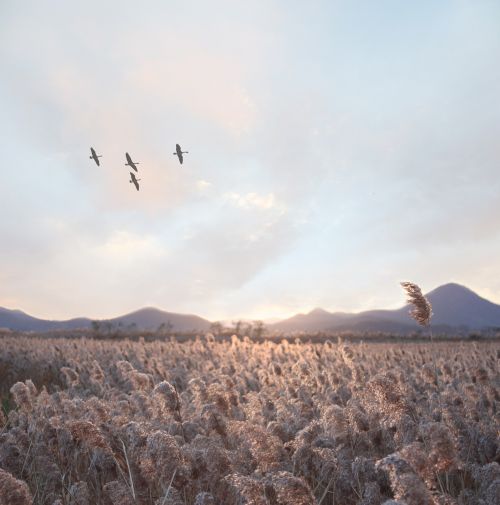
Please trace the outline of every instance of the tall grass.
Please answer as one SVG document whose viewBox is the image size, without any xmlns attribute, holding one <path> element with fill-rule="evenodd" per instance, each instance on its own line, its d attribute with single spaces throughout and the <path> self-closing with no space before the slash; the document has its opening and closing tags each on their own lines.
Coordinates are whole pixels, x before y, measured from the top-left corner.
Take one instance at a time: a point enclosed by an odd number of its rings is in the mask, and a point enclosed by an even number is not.
<svg viewBox="0 0 500 505">
<path fill-rule="evenodd" d="M 389 500 L 405 505 L 440 504 L 494 504 L 500 490 L 500 446 L 498 441 L 500 389 L 498 367 L 499 343 L 369 344 L 270 342 L 256 343 L 236 337 L 226 342 L 217 342 L 210 336 L 186 342 L 151 342 L 38 339 L 34 337 L 2 338 L 0 349 L 0 370 L 7 363 L 11 410 L 0 419 L 0 504 L 71 505 L 263 504 L 380 505 Z M 440 378 L 439 386 L 434 379 L 433 359 Z"/>
</svg>

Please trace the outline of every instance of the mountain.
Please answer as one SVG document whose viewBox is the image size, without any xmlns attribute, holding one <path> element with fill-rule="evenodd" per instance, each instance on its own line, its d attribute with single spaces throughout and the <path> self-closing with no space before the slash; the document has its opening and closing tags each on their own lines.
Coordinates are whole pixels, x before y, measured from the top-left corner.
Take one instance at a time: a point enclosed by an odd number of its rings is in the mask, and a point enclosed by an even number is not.
<svg viewBox="0 0 500 505">
<path fill-rule="evenodd" d="M 379 331 L 400 334 L 411 332 L 419 328 L 409 315 L 410 305 L 394 310 L 374 310 L 357 313 L 331 312 L 318 308 L 306 314 L 298 314 L 288 319 L 267 325 L 270 330 L 289 332 L 300 331 L 310 332 L 323 331 Z M 458 328 L 479 329 L 490 327 L 500 327 L 500 306 L 481 297 L 466 287 L 454 283 L 450 283 L 437 288 L 426 295 L 432 304 L 434 315 L 432 319 L 432 326 L 438 330 Z M 99 321 L 103 323 L 111 323 L 115 328 L 119 326 L 125 329 L 134 325 L 137 329 L 156 330 L 163 324 L 175 331 L 208 331 L 211 322 L 195 315 L 187 315 L 167 312 L 154 308 L 145 308 L 116 318 Z M 93 322 L 88 318 L 79 318 L 62 321 L 45 320 L 33 317 L 19 310 L 0 309 L 0 327 L 18 331 L 38 331 L 69 330 L 91 328 Z"/>
<path fill-rule="evenodd" d="M 43 320 L 29 315 L 22 311 L 18 310 L 11 310 L 0 307 L 0 328 L 6 328 L 18 331 L 44 331 L 68 329 L 69 330 L 90 327 L 91 323 L 90 319 L 84 318 L 78 318 L 62 321 Z"/>
<path fill-rule="evenodd" d="M 205 331 L 209 329 L 211 323 L 207 320 L 194 315 L 187 315 L 167 312 L 152 308 L 146 308 L 118 317 L 106 320 L 100 320 L 101 323 L 111 323 L 115 327 L 121 326 L 125 328 L 134 325 L 137 329 L 151 330 L 155 330 L 163 324 L 167 325 L 170 324 L 172 330 L 183 331 Z M 17 331 L 35 331 L 40 332 L 58 330 L 65 330 L 86 329 L 92 327 L 92 320 L 88 318 L 78 318 L 62 321 L 57 321 L 40 319 L 29 315 L 19 310 L 11 310 L 0 307 L 0 328 L 5 328 Z"/>
<path fill-rule="evenodd" d="M 470 328 L 478 328 L 500 326 L 500 305 L 495 304 L 481 297 L 469 289 L 458 284 L 450 283 L 437 288 L 428 294 L 428 298 L 432 305 L 434 314 L 432 318 L 433 324 L 440 325 L 468 326 Z M 404 314 L 407 309 L 400 309 L 400 313 Z"/>
<path fill-rule="evenodd" d="M 360 331 L 379 331 L 399 333 L 407 333 L 415 330 L 419 326 L 409 317 L 410 305 L 394 310 L 374 310 L 357 313 L 333 312 L 328 312 L 322 309 L 316 309 L 306 314 L 298 314 L 290 318 L 271 325 L 270 329 L 282 331 L 306 331 L 306 332 L 335 330 Z M 456 327 L 466 327 L 470 329 L 479 329 L 489 327 L 500 327 L 500 305 L 495 304 L 481 297 L 469 289 L 459 284 L 450 283 L 437 288 L 426 295 L 433 307 L 432 325 L 436 328 Z"/>
<path fill-rule="evenodd" d="M 210 321 L 195 315 L 187 315 L 168 312 L 149 307 L 141 309 L 123 316 L 108 320 L 116 326 L 120 324 L 125 327 L 135 324 L 138 328 L 152 330 L 158 329 L 162 324 L 166 325 L 171 324 L 173 330 L 181 331 L 200 330 L 207 331 L 211 325 Z"/>
</svg>

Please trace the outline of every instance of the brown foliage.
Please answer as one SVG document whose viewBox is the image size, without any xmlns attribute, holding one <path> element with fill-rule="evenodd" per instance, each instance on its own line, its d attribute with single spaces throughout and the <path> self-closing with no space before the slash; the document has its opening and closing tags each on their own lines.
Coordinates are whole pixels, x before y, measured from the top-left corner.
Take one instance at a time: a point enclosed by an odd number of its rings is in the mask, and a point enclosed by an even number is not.
<svg viewBox="0 0 500 505">
<path fill-rule="evenodd" d="M 380 505 L 385 502 L 412 505 L 494 504 L 500 491 L 500 445 L 498 441 L 500 382 L 498 370 L 498 343 L 446 344 L 317 344 L 287 341 L 255 343 L 236 337 L 229 341 L 200 338 L 184 342 L 149 342 L 38 339 L 34 337 L 3 337 L 0 348 L 0 369 L 8 362 L 9 409 L 0 420 L 0 505 L 192 505 L 341 505 Z M 429 309 L 421 299 L 421 322 L 429 321 Z"/>
</svg>

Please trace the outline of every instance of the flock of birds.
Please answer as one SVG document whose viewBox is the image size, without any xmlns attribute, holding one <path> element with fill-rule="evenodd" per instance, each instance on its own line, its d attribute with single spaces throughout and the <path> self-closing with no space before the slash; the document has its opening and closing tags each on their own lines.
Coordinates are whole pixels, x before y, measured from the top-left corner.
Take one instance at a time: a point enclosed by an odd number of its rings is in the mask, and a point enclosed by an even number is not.
<svg viewBox="0 0 500 505">
<path fill-rule="evenodd" d="M 140 162 L 134 162 L 127 151 L 125 154 L 126 161 L 125 166 L 130 166 L 135 172 L 139 172 L 137 166 Z M 180 164 L 184 163 L 183 162 L 183 154 L 188 154 L 188 152 L 182 150 L 179 144 L 176 144 L 176 151 L 172 154 L 178 157 Z M 94 160 L 98 167 L 100 163 L 99 159 L 103 156 L 97 154 L 93 147 L 90 148 L 91 154 L 89 158 Z M 142 179 L 137 179 L 134 172 L 129 172 L 131 178 L 129 182 L 133 184 L 138 192 L 139 190 L 139 181 Z"/>
</svg>

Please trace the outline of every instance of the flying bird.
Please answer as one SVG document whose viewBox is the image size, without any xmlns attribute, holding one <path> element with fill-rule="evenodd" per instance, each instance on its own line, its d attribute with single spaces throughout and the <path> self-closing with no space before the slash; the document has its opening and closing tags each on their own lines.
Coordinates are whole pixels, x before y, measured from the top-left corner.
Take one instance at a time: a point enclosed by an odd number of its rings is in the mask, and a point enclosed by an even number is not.
<svg viewBox="0 0 500 505">
<path fill-rule="evenodd" d="M 93 147 L 90 148 L 91 154 L 91 155 L 89 158 L 94 160 L 98 167 L 99 165 L 100 167 L 100 163 L 99 158 L 103 156 L 99 155 L 97 155 Z"/>
<path fill-rule="evenodd" d="M 137 191 L 139 191 L 139 186 L 138 181 L 140 181 L 140 179 L 136 179 L 135 174 L 133 172 L 129 172 L 130 174 L 131 180 L 129 182 L 134 184 L 136 188 Z"/>
<path fill-rule="evenodd" d="M 137 164 L 138 166 L 139 162 L 133 162 L 129 154 L 130 153 L 125 153 L 127 163 L 124 165 L 129 166 L 137 172 L 138 170 L 136 166 Z"/>
<path fill-rule="evenodd" d="M 178 156 L 181 165 L 183 162 L 183 154 L 187 154 L 189 152 L 185 151 L 182 151 L 180 145 L 178 144 L 176 144 L 176 152 L 175 152 L 172 154 Z"/>
</svg>

